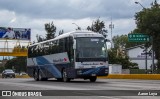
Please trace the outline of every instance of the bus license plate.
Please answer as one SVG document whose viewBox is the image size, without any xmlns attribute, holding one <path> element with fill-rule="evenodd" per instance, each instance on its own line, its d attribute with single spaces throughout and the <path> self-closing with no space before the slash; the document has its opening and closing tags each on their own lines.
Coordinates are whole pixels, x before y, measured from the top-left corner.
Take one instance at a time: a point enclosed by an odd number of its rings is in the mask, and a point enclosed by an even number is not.
<svg viewBox="0 0 160 99">
<path fill-rule="evenodd" d="M 96 74 L 92 74 L 91 76 L 96 76 Z"/>
</svg>

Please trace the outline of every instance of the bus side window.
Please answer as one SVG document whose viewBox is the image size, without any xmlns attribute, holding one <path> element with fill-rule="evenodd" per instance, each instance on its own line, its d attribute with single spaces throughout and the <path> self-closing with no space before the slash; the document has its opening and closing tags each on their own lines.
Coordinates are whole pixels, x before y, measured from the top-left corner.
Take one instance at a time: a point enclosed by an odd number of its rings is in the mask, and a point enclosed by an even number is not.
<svg viewBox="0 0 160 99">
<path fill-rule="evenodd" d="M 52 54 L 56 53 L 56 41 L 52 41 L 53 45 L 52 43 Z"/>
<path fill-rule="evenodd" d="M 53 54 L 53 44 L 54 46 L 53 41 L 51 41 L 49 45 L 49 48 L 50 54 Z"/>
<path fill-rule="evenodd" d="M 59 49 L 59 40 L 56 40 L 56 44 L 55 49 L 56 49 L 55 53 L 59 53 L 60 52 Z"/>
<path fill-rule="evenodd" d="M 67 52 L 66 48 L 67 46 L 66 47 L 67 39 L 68 38 L 63 38 L 63 52 Z"/>
<path fill-rule="evenodd" d="M 33 46 L 32 51 L 33 57 L 35 57 L 37 53 L 36 52 L 36 46 Z"/>
<path fill-rule="evenodd" d="M 28 50 L 28 58 L 32 57 L 31 56 L 31 47 L 29 47 Z"/>
<path fill-rule="evenodd" d="M 68 39 L 68 45 L 69 57 L 70 61 L 73 62 L 74 58 L 74 54 L 73 45 L 73 39 L 74 38 L 70 37 Z M 72 64 L 72 65 L 73 65 L 74 64 Z"/>
<path fill-rule="evenodd" d="M 65 39 L 60 39 L 59 42 L 59 51 L 60 53 L 63 52 L 63 40 Z"/>
</svg>

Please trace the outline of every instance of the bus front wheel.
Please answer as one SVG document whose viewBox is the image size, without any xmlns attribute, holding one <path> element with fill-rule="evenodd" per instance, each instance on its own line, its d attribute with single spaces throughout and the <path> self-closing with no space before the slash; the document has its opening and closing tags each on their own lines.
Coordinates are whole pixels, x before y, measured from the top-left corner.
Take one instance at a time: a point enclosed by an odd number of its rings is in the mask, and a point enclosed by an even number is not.
<svg viewBox="0 0 160 99">
<path fill-rule="evenodd" d="M 96 75 L 95 77 L 91 77 L 90 80 L 90 82 L 95 82 L 97 78 Z"/>
</svg>

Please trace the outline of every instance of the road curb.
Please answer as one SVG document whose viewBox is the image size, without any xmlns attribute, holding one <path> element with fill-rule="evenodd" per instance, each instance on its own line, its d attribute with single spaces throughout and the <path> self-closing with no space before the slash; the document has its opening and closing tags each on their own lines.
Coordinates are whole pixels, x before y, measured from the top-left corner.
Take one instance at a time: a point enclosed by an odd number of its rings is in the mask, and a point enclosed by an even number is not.
<svg viewBox="0 0 160 99">
<path fill-rule="evenodd" d="M 107 76 L 102 76 L 97 78 L 113 79 L 140 79 L 153 80 L 160 80 L 160 74 L 111 74 Z"/>
</svg>

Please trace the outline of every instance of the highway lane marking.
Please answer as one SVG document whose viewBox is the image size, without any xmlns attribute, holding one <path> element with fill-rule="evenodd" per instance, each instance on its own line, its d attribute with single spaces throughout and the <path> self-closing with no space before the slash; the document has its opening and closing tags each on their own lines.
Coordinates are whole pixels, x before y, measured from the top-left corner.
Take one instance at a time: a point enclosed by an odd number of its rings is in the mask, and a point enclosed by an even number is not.
<svg viewBox="0 0 160 99">
<path fill-rule="evenodd" d="M 110 99 L 123 99 L 121 98 L 113 97 L 105 96 L 98 96 L 98 97 Z"/>
</svg>

